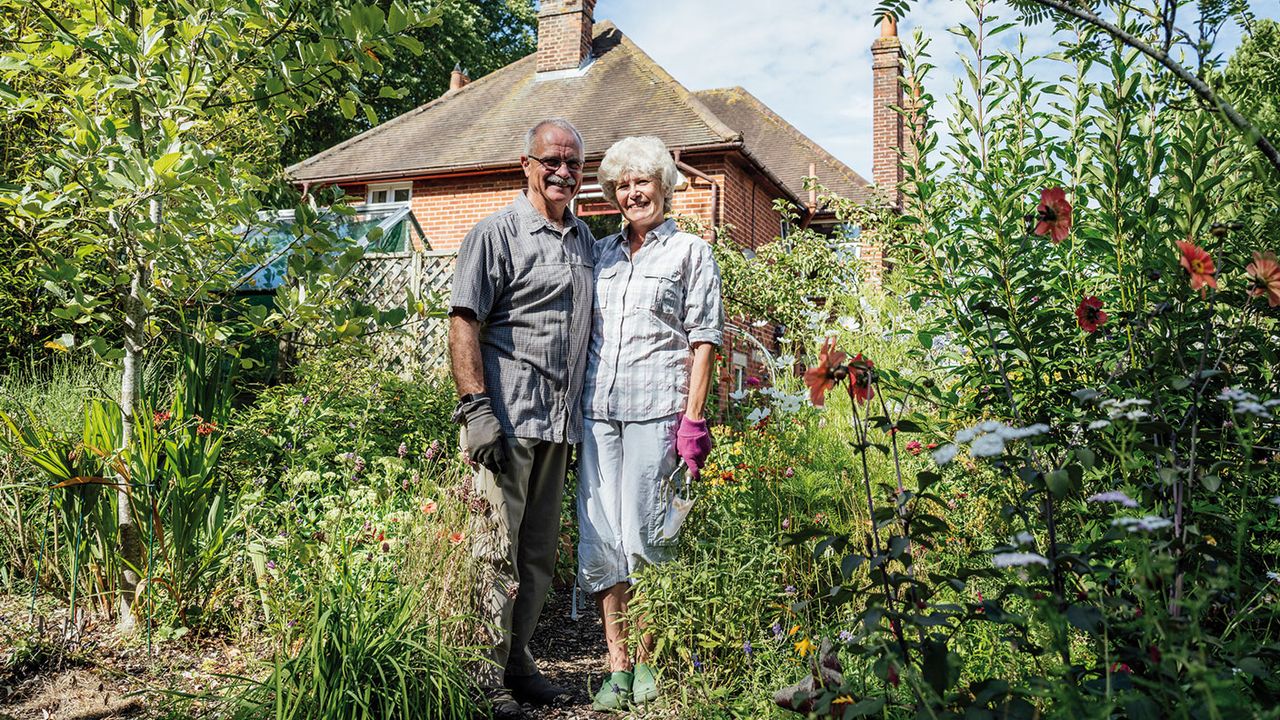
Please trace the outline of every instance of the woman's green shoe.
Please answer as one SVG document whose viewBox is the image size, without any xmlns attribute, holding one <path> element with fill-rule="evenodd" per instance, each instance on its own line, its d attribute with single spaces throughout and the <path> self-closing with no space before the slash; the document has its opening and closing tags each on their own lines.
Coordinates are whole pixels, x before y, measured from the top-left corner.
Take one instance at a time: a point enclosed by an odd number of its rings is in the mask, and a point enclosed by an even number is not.
<svg viewBox="0 0 1280 720">
<path fill-rule="evenodd" d="M 632 687 L 632 696 L 635 703 L 640 704 L 648 702 L 657 698 L 659 693 L 656 678 L 652 668 L 647 663 L 637 663 L 634 668 Z"/>
<path fill-rule="evenodd" d="M 630 703 L 632 694 L 633 673 L 625 671 L 615 671 L 605 678 L 601 688 L 594 696 L 591 709 L 598 711 L 621 710 Z"/>
</svg>

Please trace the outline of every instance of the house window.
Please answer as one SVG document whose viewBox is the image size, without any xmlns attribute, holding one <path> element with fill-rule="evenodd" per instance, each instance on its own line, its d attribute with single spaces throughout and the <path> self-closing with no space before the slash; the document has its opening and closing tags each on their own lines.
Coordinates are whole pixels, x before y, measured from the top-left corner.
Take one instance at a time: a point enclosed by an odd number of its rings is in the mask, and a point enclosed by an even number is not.
<svg viewBox="0 0 1280 720">
<path fill-rule="evenodd" d="M 734 392 L 739 392 L 745 389 L 745 374 L 748 361 L 747 354 L 740 352 L 733 352 L 731 365 L 732 367 L 732 386 Z"/>
<path fill-rule="evenodd" d="M 621 229 L 622 216 L 614 207 L 605 200 L 602 187 L 598 183 L 583 184 L 581 192 L 574 198 L 571 208 L 572 212 L 587 225 L 596 239 L 617 233 Z"/>
<path fill-rule="evenodd" d="M 409 204 L 412 194 L 412 182 L 404 182 L 400 183 L 392 183 L 368 185 L 367 204 Z"/>
</svg>

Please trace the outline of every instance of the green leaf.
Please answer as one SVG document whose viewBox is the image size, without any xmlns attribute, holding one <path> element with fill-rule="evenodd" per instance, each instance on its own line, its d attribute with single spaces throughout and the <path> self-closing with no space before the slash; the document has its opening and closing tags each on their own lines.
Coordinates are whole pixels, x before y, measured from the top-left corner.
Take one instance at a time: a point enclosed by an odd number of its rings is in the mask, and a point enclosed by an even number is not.
<svg viewBox="0 0 1280 720">
<path fill-rule="evenodd" d="M 1099 610 L 1095 607 L 1079 605 L 1072 605 L 1067 610 L 1066 615 L 1069 622 L 1080 630 L 1093 634 L 1097 634 L 1102 622 L 1102 616 Z"/>
<path fill-rule="evenodd" d="M 922 642 L 921 649 L 923 659 L 921 671 L 924 678 L 937 695 L 942 696 L 951 683 L 952 674 L 950 668 L 946 643 L 942 641 L 931 641 Z"/>
<path fill-rule="evenodd" d="M 1222 483 L 1222 480 L 1220 476 L 1216 474 L 1209 474 L 1201 476 L 1201 484 L 1210 492 L 1216 492 L 1220 487 Z"/>
<path fill-rule="evenodd" d="M 154 162 L 152 167 L 154 172 L 158 175 L 162 175 L 169 172 L 176 164 L 182 156 L 182 152 L 172 152 L 164 154 Z"/>
<path fill-rule="evenodd" d="M 339 107 L 344 117 L 348 120 L 354 118 L 356 111 L 356 103 L 349 97 L 345 96 L 340 98 L 339 99 Z"/>
</svg>

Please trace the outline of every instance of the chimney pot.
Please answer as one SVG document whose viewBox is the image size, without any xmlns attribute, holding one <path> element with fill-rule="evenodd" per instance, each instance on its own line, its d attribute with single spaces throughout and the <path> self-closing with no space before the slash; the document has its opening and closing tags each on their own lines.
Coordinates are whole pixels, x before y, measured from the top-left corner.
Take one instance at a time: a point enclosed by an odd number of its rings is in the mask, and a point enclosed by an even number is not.
<svg viewBox="0 0 1280 720">
<path fill-rule="evenodd" d="M 454 68 L 451 73 L 449 91 L 455 91 L 462 88 L 470 82 L 470 79 L 466 72 L 462 69 L 459 63 L 456 63 Z"/>
</svg>

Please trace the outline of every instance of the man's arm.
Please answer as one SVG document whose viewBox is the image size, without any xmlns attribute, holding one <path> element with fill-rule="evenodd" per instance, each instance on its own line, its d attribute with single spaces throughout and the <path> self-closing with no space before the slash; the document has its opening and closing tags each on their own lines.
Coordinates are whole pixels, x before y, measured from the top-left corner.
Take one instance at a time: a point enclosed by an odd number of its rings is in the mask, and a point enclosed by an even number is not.
<svg viewBox="0 0 1280 720">
<path fill-rule="evenodd" d="M 470 394 L 481 394 L 485 392 L 483 365 L 480 352 L 479 339 L 480 324 L 472 313 L 456 308 L 454 314 L 450 316 L 449 337 L 449 349 L 452 374 L 459 396 Z"/>
</svg>

